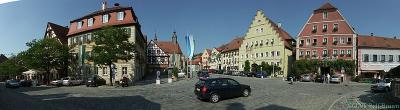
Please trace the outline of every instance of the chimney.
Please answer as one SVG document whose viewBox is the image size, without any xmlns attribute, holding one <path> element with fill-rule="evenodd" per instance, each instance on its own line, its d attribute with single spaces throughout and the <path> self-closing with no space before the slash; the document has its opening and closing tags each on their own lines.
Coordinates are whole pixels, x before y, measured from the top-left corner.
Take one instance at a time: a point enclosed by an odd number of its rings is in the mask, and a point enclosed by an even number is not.
<svg viewBox="0 0 400 110">
<path fill-rule="evenodd" d="M 108 9 L 107 8 L 107 2 L 105 1 L 103 2 L 102 3 L 102 10 Z"/>
<path fill-rule="evenodd" d="M 281 28 L 282 26 L 282 25 L 279 21 L 278 23 L 278 28 Z"/>
<path fill-rule="evenodd" d="M 374 36 L 374 33 L 371 33 L 370 36 Z"/>
</svg>

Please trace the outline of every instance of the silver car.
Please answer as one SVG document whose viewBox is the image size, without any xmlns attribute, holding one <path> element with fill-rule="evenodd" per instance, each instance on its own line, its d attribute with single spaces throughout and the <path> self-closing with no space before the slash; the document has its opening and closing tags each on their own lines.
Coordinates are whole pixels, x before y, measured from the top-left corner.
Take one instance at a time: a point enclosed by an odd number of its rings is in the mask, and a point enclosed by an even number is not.
<svg viewBox="0 0 400 110">
<path fill-rule="evenodd" d="M 62 79 L 62 85 L 66 86 L 81 85 L 82 84 L 82 80 L 77 79 L 73 77 L 66 77 Z"/>
<path fill-rule="evenodd" d="M 341 78 L 342 77 L 335 75 L 331 77 L 330 82 L 333 83 L 341 83 Z"/>
<path fill-rule="evenodd" d="M 304 82 L 311 82 L 312 80 L 312 79 L 311 75 L 305 74 L 307 75 L 303 75 L 301 78 L 301 81 Z"/>
</svg>

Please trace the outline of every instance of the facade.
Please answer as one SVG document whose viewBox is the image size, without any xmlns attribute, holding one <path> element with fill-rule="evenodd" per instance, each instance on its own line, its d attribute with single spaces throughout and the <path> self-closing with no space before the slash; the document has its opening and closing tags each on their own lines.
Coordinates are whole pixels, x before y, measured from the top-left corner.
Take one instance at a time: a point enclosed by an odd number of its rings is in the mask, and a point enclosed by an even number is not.
<svg viewBox="0 0 400 110">
<path fill-rule="evenodd" d="M 303 59 L 317 59 L 321 60 L 326 59 L 330 60 L 333 59 L 341 59 L 356 60 L 356 52 L 353 50 L 356 50 L 356 41 L 357 37 L 356 33 L 343 17 L 337 8 L 333 7 L 331 4 L 327 3 L 315 10 L 306 23 L 303 28 L 300 32 L 298 36 L 297 43 L 297 52 L 296 57 L 298 60 Z"/>
<path fill-rule="evenodd" d="M 210 69 L 210 64 L 211 54 L 211 50 L 209 49 L 205 49 L 201 57 L 202 57 L 201 64 L 202 68 L 200 69 Z"/>
<path fill-rule="evenodd" d="M 221 57 L 221 61 L 222 67 L 223 70 L 232 71 L 238 71 L 239 69 L 239 48 L 241 45 L 243 41 L 243 37 L 239 37 L 234 39 L 230 42 L 222 49 L 220 57 Z"/>
<path fill-rule="evenodd" d="M 67 34 L 69 30 L 68 27 L 64 27 L 54 23 L 48 22 L 44 36 L 45 39 L 53 38 L 57 40 L 60 43 L 64 45 L 67 45 L 68 43 L 68 39 Z M 65 69 L 56 70 L 52 70 L 50 73 L 50 79 L 60 79 L 62 77 L 66 77 L 67 75 L 68 70 L 65 70 L 69 67 L 65 67 Z M 39 78 L 43 78 L 45 76 L 39 76 Z"/>
<path fill-rule="evenodd" d="M 61 43 L 65 45 L 69 44 L 68 43 L 68 36 L 67 38 L 68 30 L 69 30 L 68 27 L 64 27 L 50 22 L 48 22 L 46 29 L 46 31 L 44 35 L 44 38 L 55 38 Z"/>
<path fill-rule="evenodd" d="M 141 79 L 145 75 L 146 61 L 146 55 L 145 51 L 147 42 L 141 31 L 141 26 L 136 15 L 131 7 L 123 7 L 116 3 L 114 7 L 108 8 L 106 2 L 103 3 L 101 10 L 94 12 L 79 18 L 71 21 L 68 33 L 68 45 L 70 48 L 70 53 L 77 57 L 80 61 L 79 62 L 79 68 L 83 69 L 81 71 L 84 78 L 89 74 L 96 74 L 100 76 L 105 79 L 112 77 L 116 81 L 121 79 L 123 74 L 128 74 L 130 80 L 133 81 Z M 85 55 L 90 54 L 95 43 L 92 38 L 92 32 L 100 29 L 105 26 L 111 26 L 122 27 L 128 29 L 130 33 L 129 42 L 136 44 L 135 49 L 134 58 L 128 61 L 120 60 L 114 63 L 116 67 L 113 68 L 115 75 L 111 75 L 109 72 L 110 68 L 108 66 L 104 65 L 99 66 L 94 64 L 94 62 L 88 61 Z M 106 80 L 108 85 L 109 81 L 110 80 Z"/>
<path fill-rule="evenodd" d="M 176 32 L 174 32 L 172 36 L 172 41 L 159 41 L 157 40 L 157 36 L 147 44 L 147 60 L 148 72 L 151 73 L 156 73 L 158 70 L 162 73 L 167 74 L 167 71 L 168 67 L 176 67 L 179 69 L 183 69 L 183 57 L 177 38 Z"/>
<path fill-rule="evenodd" d="M 373 36 L 359 35 L 358 38 L 358 75 L 360 75 L 364 77 L 373 77 L 377 78 L 380 74 L 380 73 L 387 72 L 391 69 L 396 67 L 400 65 L 400 41 L 399 39 L 395 39 L 382 37 Z"/>
<path fill-rule="evenodd" d="M 208 69 L 222 70 L 221 55 L 222 50 L 224 46 L 223 44 L 221 47 L 215 48 L 212 49 L 209 63 L 210 64 L 210 68 Z"/>
<path fill-rule="evenodd" d="M 296 52 L 296 59 L 299 60 L 305 59 L 307 60 L 314 59 L 326 61 L 327 60 L 334 60 L 338 59 L 353 60 L 355 61 L 357 57 L 356 46 L 357 42 L 357 37 L 356 33 L 350 25 L 345 19 L 336 7 L 332 6 L 330 3 L 326 3 L 319 8 L 313 11 L 312 15 L 311 15 L 298 35 L 297 39 Z M 330 67 L 321 67 L 321 72 L 326 73 L 330 71 Z"/>
<path fill-rule="evenodd" d="M 201 70 L 201 66 L 202 58 L 203 57 L 199 56 L 197 57 L 191 61 L 188 61 L 188 63 L 190 70 L 194 72 L 195 73 L 196 73 Z"/>
<path fill-rule="evenodd" d="M 264 15 L 264 13 L 262 10 L 258 10 L 245 36 L 242 44 L 239 49 L 239 56 L 240 54 L 239 65 L 240 65 L 239 70 L 242 71 L 244 70 L 245 63 L 248 59 L 252 66 L 254 64 L 260 65 L 263 61 L 270 65 L 274 65 L 280 67 L 282 71 L 276 71 L 273 75 L 277 77 L 286 77 L 289 72 L 291 72 L 291 65 L 293 60 L 294 60 L 292 56 L 293 54 L 292 50 L 294 49 L 292 45 L 294 40 L 287 32 L 283 30 L 280 24 L 276 24 Z"/>
</svg>

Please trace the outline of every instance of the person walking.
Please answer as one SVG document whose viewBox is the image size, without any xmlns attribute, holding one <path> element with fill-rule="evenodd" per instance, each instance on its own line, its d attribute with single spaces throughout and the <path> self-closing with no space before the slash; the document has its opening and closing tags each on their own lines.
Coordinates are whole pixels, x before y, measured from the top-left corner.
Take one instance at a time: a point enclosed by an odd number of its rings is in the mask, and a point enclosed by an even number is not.
<svg viewBox="0 0 400 110">
<path fill-rule="evenodd" d="M 327 83 L 330 83 L 330 79 L 331 77 L 329 73 L 327 75 Z"/>
</svg>

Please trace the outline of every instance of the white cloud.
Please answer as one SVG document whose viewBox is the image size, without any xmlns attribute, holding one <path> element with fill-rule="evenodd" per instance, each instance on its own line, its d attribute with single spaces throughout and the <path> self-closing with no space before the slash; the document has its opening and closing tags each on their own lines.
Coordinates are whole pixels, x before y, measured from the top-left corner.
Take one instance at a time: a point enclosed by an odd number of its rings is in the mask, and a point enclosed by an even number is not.
<svg viewBox="0 0 400 110">
<path fill-rule="evenodd" d="M 20 1 L 18 0 L 0 0 L 0 4 L 3 4 L 11 2 Z"/>
</svg>

